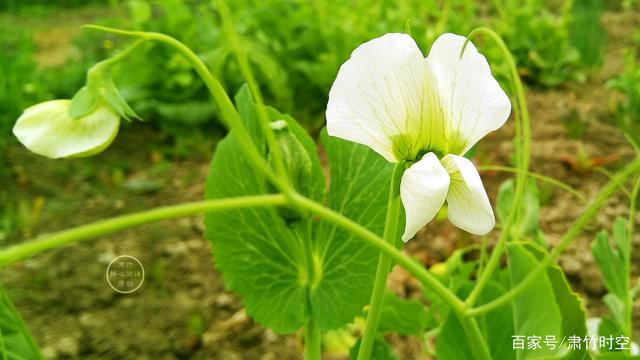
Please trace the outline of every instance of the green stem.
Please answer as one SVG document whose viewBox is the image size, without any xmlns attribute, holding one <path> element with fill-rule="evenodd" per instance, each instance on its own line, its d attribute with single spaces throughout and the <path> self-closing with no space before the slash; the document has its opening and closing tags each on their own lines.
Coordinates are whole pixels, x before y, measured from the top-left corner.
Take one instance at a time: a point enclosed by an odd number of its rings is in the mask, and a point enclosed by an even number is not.
<svg viewBox="0 0 640 360">
<path fill-rule="evenodd" d="M 277 145 L 275 135 L 270 125 L 271 120 L 264 102 L 263 97 L 247 58 L 246 52 L 239 37 L 237 32 L 234 27 L 231 14 L 224 0 L 217 0 L 218 10 L 222 20 L 223 29 L 227 37 L 229 45 L 234 53 L 239 66 L 240 71 L 247 83 L 252 96 L 257 105 L 256 108 L 257 116 L 274 160 L 277 173 L 281 175 L 281 180 L 289 182 L 282 157 L 281 150 Z"/>
<path fill-rule="evenodd" d="M 627 243 L 627 249 L 625 250 L 627 254 L 632 254 L 632 245 L 635 223 L 636 207 L 636 203 L 640 190 L 640 176 L 637 176 L 634 183 L 631 194 L 629 214 L 628 234 L 627 235 L 629 240 Z M 633 291 L 629 290 L 625 302 L 625 333 L 631 339 L 633 339 L 633 299 Z M 630 287 L 630 279 L 633 274 L 629 274 L 626 283 L 628 290 Z"/>
<path fill-rule="evenodd" d="M 474 351 L 474 355 L 477 359 L 482 360 L 492 360 L 492 359 L 487 343 L 484 338 L 481 332 L 477 323 L 476 319 L 472 317 L 462 316 L 458 316 L 464 329 L 468 339 Z"/>
<path fill-rule="evenodd" d="M 635 160 L 617 173 L 603 188 L 587 207 L 582 214 L 572 225 L 552 252 L 543 259 L 540 264 L 519 283 L 508 292 L 488 303 L 477 307 L 468 309 L 465 314 L 468 316 L 477 316 L 489 312 L 506 304 L 526 288 L 567 248 L 572 241 L 582 230 L 615 191 L 630 177 L 634 174 L 640 171 L 640 157 Z"/>
<path fill-rule="evenodd" d="M 100 62 L 99 64 L 112 65 L 120 61 L 127 56 L 140 45 L 145 42 L 145 39 L 138 39 L 128 47 L 122 51 L 107 59 Z"/>
<path fill-rule="evenodd" d="M 581 201 L 586 203 L 587 199 L 586 196 L 579 191 L 567 184 L 563 182 L 548 176 L 534 172 L 528 170 L 527 174 L 532 177 L 555 186 L 563 189 L 580 199 Z M 492 165 L 482 165 L 477 167 L 477 171 L 498 171 L 515 173 L 519 173 L 521 171 L 516 168 L 506 166 Z"/>
<path fill-rule="evenodd" d="M 164 207 L 155 208 L 151 210 L 115 217 L 63 231 L 31 241 L 9 247 L 0 251 L 0 267 L 31 256 L 46 250 L 59 247 L 76 241 L 93 238 L 117 231 L 151 222 L 173 218 L 188 216 L 208 211 L 217 211 L 235 208 L 285 205 L 287 199 L 282 195 L 260 195 L 234 198 L 199 201 Z"/>
<path fill-rule="evenodd" d="M 192 215 L 197 213 L 243 207 L 262 206 L 279 206 L 287 203 L 287 198 L 283 195 L 259 195 L 255 196 L 204 201 L 175 205 L 121 216 L 70 229 L 41 238 L 10 247 L 0 251 L 0 267 L 46 250 L 65 245 L 77 241 L 92 238 L 147 223 L 165 219 Z M 458 298 L 433 275 L 420 264 L 374 233 L 350 219 L 318 203 L 295 192 L 290 199 L 293 204 L 337 225 L 385 254 L 420 281 L 454 311 L 457 315 L 462 315 L 466 309 L 464 303 Z"/>
<path fill-rule="evenodd" d="M 466 309 L 464 303 L 422 265 L 400 251 L 394 245 L 389 243 L 374 233 L 359 224 L 337 212 L 299 194 L 296 193 L 290 198 L 294 205 L 311 212 L 324 220 L 329 221 L 349 232 L 353 234 L 358 238 L 366 242 L 388 256 L 396 263 L 401 266 L 420 281 L 446 304 L 457 314 L 463 314 Z"/>
<path fill-rule="evenodd" d="M 378 325 L 382 310 L 384 295 L 386 288 L 387 277 L 391 267 L 391 258 L 385 254 L 381 253 L 379 257 L 370 304 L 369 310 L 363 335 L 357 358 L 359 360 L 366 360 L 371 359 L 371 354 L 374 341 L 377 333 Z M 388 243 L 396 247 L 398 235 L 398 221 L 401 214 L 401 208 L 399 194 L 399 181 L 404 170 L 404 163 L 398 163 L 395 167 L 389 189 L 387 209 L 383 239 Z"/>
<path fill-rule="evenodd" d="M 607 177 L 610 181 L 613 177 L 613 173 L 612 175 L 609 171 L 602 167 L 596 167 L 595 170 L 601 173 Z M 631 195 L 630 191 L 626 188 L 625 184 L 621 184 L 620 186 L 620 190 L 626 195 L 628 199 L 631 199 Z"/>
<path fill-rule="evenodd" d="M 84 28 L 92 29 L 124 36 L 136 37 L 146 40 L 156 41 L 169 46 L 176 50 L 188 60 L 193 68 L 203 81 L 209 90 L 220 110 L 227 126 L 231 128 L 233 133 L 240 143 L 242 149 L 250 162 L 260 171 L 265 174 L 268 180 L 279 190 L 284 193 L 289 193 L 288 182 L 283 181 L 281 177 L 276 176 L 267 164 L 253 142 L 243 122 L 230 99 L 219 81 L 214 77 L 200 58 L 190 49 L 182 43 L 174 38 L 160 33 L 148 32 L 129 31 L 94 25 L 85 25 Z"/>
<path fill-rule="evenodd" d="M 510 79 L 516 99 L 514 108 L 516 116 L 516 128 L 517 132 L 516 141 L 517 166 L 518 170 L 516 178 L 514 197 L 510 210 L 509 215 L 506 220 L 500 236 L 485 268 L 472 291 L 465 301 L 466 307 L 472 307 L 478 299 L 482 291 L 489 281 L 500 262 L 500 259 L 506 247 L 506 243 L 509 237 L 511 228 L 516 222 L 523 198 L 524 190 L 527 179 L 530 157 L 530 119 L 525 97 L 524 88 L 517 72 L 517 67 L 514 59 L 501 37 L 489 28 L 481 27 L 474 30 L 468 35 L 468 39 L 479 33 L 485 34 L 494 40 L 503 53 L 510 69 Z"/>
<path fill-rule="evenodd" d="M 305 360 L 321 360 L 321 335 L 320 331 L 316 327 L 311 319 L 305 327 L 304 334 L 305 332 L 304 357 Z"/>
</svg>

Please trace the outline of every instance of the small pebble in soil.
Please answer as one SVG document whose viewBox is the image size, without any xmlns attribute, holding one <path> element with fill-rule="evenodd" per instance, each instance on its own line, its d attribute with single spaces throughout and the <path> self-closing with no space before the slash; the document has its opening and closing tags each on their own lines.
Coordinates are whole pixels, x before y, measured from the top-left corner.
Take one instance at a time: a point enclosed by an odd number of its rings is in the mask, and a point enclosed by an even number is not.
<svg viewBox="0 0 640 360">
<path fill-rule="evenodd" d="M 227 308 L 231 307 L 234 303 L 234 296 L 228 293 L 222 293 L 216 297 L 214 301 L 216 307 L 221 308 Z"/>
<path fill-rule="evenodd" d="M 58 355 L 67 356 L 73 358 L 77 357 L 80 351 L 80 347 L 77 340 L 68 336 L 64 336 L 66 337 L 60 338 L 55 346 L 57 351 Z"/>
<path fill-rule="evenodd" d="M 560 264 L 566 275 L 570 277 L 575 277 L 579 276 L 581 271 L 583 267 L 581 262 L 571 255 L 570 256 L 562 257 L 560 260 Z"/>
</svg>

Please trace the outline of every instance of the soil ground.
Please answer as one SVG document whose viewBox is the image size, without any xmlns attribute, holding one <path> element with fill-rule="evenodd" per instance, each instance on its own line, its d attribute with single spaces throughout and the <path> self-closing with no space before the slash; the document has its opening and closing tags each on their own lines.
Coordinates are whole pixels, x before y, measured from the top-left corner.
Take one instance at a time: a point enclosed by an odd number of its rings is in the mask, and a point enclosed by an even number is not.
<svg viewBox="0 0 640 360">
<path fill-rule="evenodd" d="M 220 274 L 214 270 L 211 248 L 203 236 L 202 216 L 147 225 L 41 254 L 2 270 L 0 277 L 47 358 L 58 359 L 298 359 L 303 351 L 299 335 L 282 336 L 265 329 L 246 317 L 236 296 L 225 291 Z M 17 145 L 8 151 L 15 181 L 4 189 L 20 199 L 31 215 L 19 237 L 31 237 L 127 212 L 203 198 L 202 187 L 210 159 L 201 156 L 188 160 L 164 160 L 160 150 L 163 139 L 145 126 L 131 125 L 101 157 L 101 161 L 82 160 L 52 162 L 32 155 Z M 569 164 L 581 150 L 590 158 L 614 159 L 603 166 L 611 171 L 620 167 L 634 155 L 632 149 L 611 122 L 610 104 L 616 96 L 604 87 L 604 82 L 623 69 L 623 49 L 631 45 L 631 31 L 640 25 L 640 12 L 607 12 L 603 18 L 609 37 L 603 66 L 585 84 L 571 84 L 555 90 L 531 89 L 526 93 L 532 121 L 532 170 L 565 181 L 591 199 L 608 179 L 606 175 L 593 169 L 573 169 Z M 605 312 L 601 299 L 605 291 L 590 251 L 590 242 L 599 229 L 610 229 L 614 216 L 628 216 L 628 200 L 621 192 L 610 199 L 594 221 L 573 243 L 559 261 L 574 287 L 582 296 L 591 317 Z M 458 247 L 478 240 L 461 232 L 445 221 L 428 225 L 406 248 L 407 252 L 420 259 L 428 266 L 444 260 Z M 583 203 L 561 189 L 551 189 L 541 211 L 541 227 L 551 244 L 555 244 L 581 211 Z M 141 290 L 125 295 L 114 292 L 105 282 L 105 269 L 111 258 L 122 254 L 134 255 L 145 265 L 146 278 Z M 509 125 L 483 140 L 476 160 L 483 164 L 507 164 L 513 135 L 513 127 Z M 403 271 L 395 270 L 389 284 L 395 291 L 411 296 L 417 285 Z M 404 359 L 419 359 L 420 344 L 415 340 L 393 337 L 397 352 Z M 584 135 L 576 140 L 568 136 L 563 120 L 575 113 L 589 127 Z M 498 187 L 508 174 L 484 172 L 483 179 L 494 205 Z M 638 277 L 640 260 L 640 234 L 633 239 L 633 273 Z M 41 56 L 52 60 L 67 49 L 42 48 L 54 56 Z M 640 304 L 636 304 L 635 334 L 640 333 Z"/>
</svg>

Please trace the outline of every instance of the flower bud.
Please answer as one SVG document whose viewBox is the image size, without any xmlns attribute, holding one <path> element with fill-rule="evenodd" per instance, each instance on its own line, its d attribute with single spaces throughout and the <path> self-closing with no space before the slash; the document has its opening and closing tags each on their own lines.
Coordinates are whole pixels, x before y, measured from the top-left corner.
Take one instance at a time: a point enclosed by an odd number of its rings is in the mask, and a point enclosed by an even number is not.
<svg viewBox="0 0 640 360">
<path fill-rule="evenodd" d="M 37 154 L 51 158 L 83 157 L 95 155 L 108 147 L 117 135 L 120 122 L 119 116 L 108 106 L 100 105 L 94 107 L 91 111 L 76 119 L 72 118 L 69 111 L 72 102 L 68 100 L 52 100 L 35 105 L 25 110 L 14 125 L 13 132 L 20 142 L 31 151 Z"/>
<path fill-rule="evenodd" d="M 275 133 L 276 139 L 282 161 L 289 180 L 295 189 L 300 193 L 304 195 L 308 195 L 310 188 L 310 182 L 312 171 L 312 163 L 310 158 L 304 147 L 287 126 L 287 122 L 283 120 L 279 120 L 270 124 Z M 295 221 L 302 217 L 302 213 L 298 210 L 287 207 L 279 207 L 278 212 L 282 217 L 289 221 Z M 271 152 L 268 159 L 269 165 L 273 168 L 275 163 Z"/>
<path fill-rule="evenodd" d="M 84 157 L 91 156 L 99 153 L 105 149 L 111 144 L 118 132 L 121 117 L 127 120 L 137 116 L 120 95 L 112 79 L 108 60 L 95 65 L 88 71 L 87 84 L 76 93 L 72 100 L 54 100 L 41 103 L 33 106 L 24 111 L 14 126 L 13 131 L 19 141 L 34 153 L 51 158 Z"/>
</svg>

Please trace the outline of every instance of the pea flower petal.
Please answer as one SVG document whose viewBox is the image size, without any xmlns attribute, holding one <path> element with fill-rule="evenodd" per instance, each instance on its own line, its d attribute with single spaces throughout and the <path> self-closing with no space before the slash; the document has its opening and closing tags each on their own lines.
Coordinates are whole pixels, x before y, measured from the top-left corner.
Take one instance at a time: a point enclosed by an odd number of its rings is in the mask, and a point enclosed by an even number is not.
<svg viewBox="0 0 640 360">
<path fill-rule="evenodd" d="M 448 216 L 450 221 L 459 228 L 476 235 L 483 235 L 492 230 L 495 225 L 495 220 L 492 208 L 478 172 L 471 161 L 466 158 L 451 154 L 446 156 L 441 160 L 451 179 L 450 186 L 446 198 L 448 209 Z"/>
<path fill-rule="evenodd" d="M 405 134 L 409 123 L 407 119 L 419 118 L 426 70 L 423 56 L 415 42 L 412 38 L 404 34 L 391 33 L 364 43 L 354 50 L 349 60 L 342 65 L 329 94 L 329 102 L 326 113 L 328 134 L 368 146 L 391 162 L 401 161 L 394 153 L 393 137 Z"/>
<path fill-rule="evenodd" d="M 448 125 L 451 130 L 449 144 L 460 144 L 453 147 L 447 152 L 462 155 L 488 133 L 501 127 L 509 117 L 511 106 L 509 99 L 492 75 L 489 65 L 485 57 L 479 53 L 473 43 L 468 42 L 462 58 L 460 54 L 466 40 L 463 36 L 447 33 L 442 35 L 434 42 L 427 59 L 436 81 L 441 103 Z"/>
<path fill-rule="evenodd" d="M 449 218 L 459 228 L 475 234 L 485 234 L 496 225 L 493 212 L 479 175 L 470 161 L 462 157 L 476 142 L 505 123 L 511 111 L 510 100 L 493 76 L 485 58 L 471 42 L 466 43 L 466 50 L 461 52 L 467 39 L 459 35 L 443 34 L 434 43 L 428 56 L 424 58 L 418 47 L 411 37 L 405 34 L 385 34 L 358 47 L 341 67 L 330 91 L 326 114 L 327 130 L 330 135 L 366 145 L 391 162 L 406 162 L 412 164 L 404 173 L 401 183 L 401 198 L 407 218 L 403 240 L 406 241 L 434 217 L 446 198 L 449 208 Z"/>
<path fill-rule="evenodd" d="M 74 120 L 69 114 L 70 100 L 52 100 L 35 105 L 25 110 L 14 125 L 13 132 L 20 142 L 31 151 L 37 154 L 51 158 L 82 157 L 94 155 L 106 149 L 115 138 L 118 132 L 120 121 L 119 116 L 106 106 L 99 106 L 89 114 Z"/>
<path fill-rule="evenodd" d="M 402 239 L 405 243 L 411 238 L 427 223 L 433 219 L 443 204 L 449 187 L 450 181 L 449 175 L 434 153 L 427 153 L 421 159 L 406 170 L 402 175 L 400 187 L 400 194 L 406 215 L 406 224 Z"/>
</svg>

